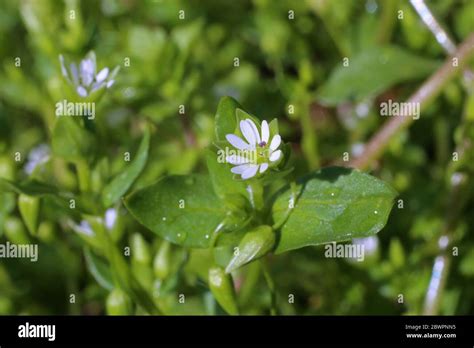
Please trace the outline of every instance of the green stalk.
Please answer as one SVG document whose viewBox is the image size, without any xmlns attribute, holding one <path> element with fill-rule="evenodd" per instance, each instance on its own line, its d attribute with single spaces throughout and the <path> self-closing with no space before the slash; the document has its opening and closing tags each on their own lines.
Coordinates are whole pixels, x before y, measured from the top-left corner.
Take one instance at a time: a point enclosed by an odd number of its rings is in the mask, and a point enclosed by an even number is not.
<svg viewBox="0 0 474 348">
<path fill-rule="evenodd" d="M 249 193 L 250 199 L 252 205 L 255 210 L 260 211 L 264 208 L 263 187 L 261 183 L 255 180 L 252 180 L 247 186 L 247 192 Z"/>
<path fill-rule="evenodd" d="M 271 302 L 270 313 L 272 316 L 277 315 L 277 309 L 276 294 L 275 285 L 273 279 L 269 270 L 268 267 L 263 259 L 259 261 L 262 267 L 262 270 L 266 283 L 271 295 Z"/>
</svg>

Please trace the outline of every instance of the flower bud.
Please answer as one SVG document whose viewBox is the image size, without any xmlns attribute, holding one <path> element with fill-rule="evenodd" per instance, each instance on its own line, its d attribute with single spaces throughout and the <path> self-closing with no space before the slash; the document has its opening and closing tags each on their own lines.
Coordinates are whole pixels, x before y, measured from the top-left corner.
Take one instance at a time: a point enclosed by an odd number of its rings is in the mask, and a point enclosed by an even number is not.
<svg viewBox="0 0 474 348">
<path fill-rule="evenodd" d="M 128 315 L 132 314 L 132 304 L 127 294 L 119 289 L 114 289 L 108 296 L 106 302 L 106 309 L 108 315 Z"/>
<path fill-rule="evenodd" d="M 154 264 L 153 264 L 155 276 L 161 280 L 166 279 L 170 272 L 170 261 L 171 257 L 170 252 L 171 246 L 168 241 L 163 241 L 160 246 L 156 255 L 154 259 Z"/>
<path fill-rule="evenodd" d="M 223 268 L 219 267 L 213 267 L 209 269 L 209 285 L 210 289 L 216 300 L 219 304 L 228 314 L 233 315 L 238 315 L 238 308 L 231 274 L 226 274 Z"/>
<path fill-rule="evenodd" d="M 151 261 L 150 249 L 148 244 L 142 236 L 142 235 L 138 233 L 134 233 L 131 237 L 130 244 L 131 242 L 131 254 L 133 261 L 142 264 L 149 264 Z"/>
<path fill-rule="evenodd" d="M 5 222 L 4 232 L 9 241 L 15 244 L 29 244 L 30 241 L 28 235 L 22 222 L 19 218 L 11 216 L 6 219 Z"/>
<path fill-rule="evenodd" d="M 275 243 L 275 236 L 274 232 L 270 226 L 260 226 L 255 229 L 246 233 L 240 242 L 238 247 L 234 253 L 234 255 L 230 261 L 226 268 L 226 273 L 229 273 L 248 263 L 265 255 L 272 249 Z"/>
</svg>

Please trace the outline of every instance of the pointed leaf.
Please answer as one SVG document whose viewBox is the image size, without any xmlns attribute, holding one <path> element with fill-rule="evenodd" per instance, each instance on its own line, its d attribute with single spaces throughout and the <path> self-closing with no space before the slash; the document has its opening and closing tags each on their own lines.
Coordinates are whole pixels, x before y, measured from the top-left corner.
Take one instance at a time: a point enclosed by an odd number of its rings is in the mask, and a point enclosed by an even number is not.
<svg viewBox="0 0 474 348">
<path fill-rule="evenodd" d="M 150 132 L 147 126 L 138 150 L 132 162 L 113 179 L 104 189 L 102 198 L 105 208 L 116 202 L 119 198 L 125 194 L 142 171 L 146 164 L 148 156 L 148 152 L 150 140 Z"/>
<path fill-rule="evenodd" d="M 277 197 L 272 209 L 272 214 L 274 222 L 282 223 L 279 239 L 276 251 L 278 253 L 311 245 L 342 241 L 374 235 L 382 229 L 386 223 L 393 204 L 396 193 L 389 185 L 374 177 L 353 169 L 337 167 L 329 167 L 321 170 L 302 179 L 296 189 L 288 189 Z M 294 202 L 290 203 L 296 191 L 299 195 Z"/>
<path fill-rule="evenodd" d="M 219 102 L 215 118 L 215 129 L 216 139 L 219 141 L 225 141 L 225 136 L 228 134 L 233 133 L 236 127 L 236 117 L 235 113 L 236 109 L 240 107 L 240 104 L 236 100 L 231 97 L 226 96 L 221 98 Z"/>
<path fill-rule="evenodd" d="M 268 253 L 273 247 L 275 243 L 275 234 L 270 226 L 260 226 L 255 229 L 246 233 L 240 242 L 238 247 L 226 268 L 226 272 L 229 273 L 239 268 L 244 265 L 261 257 Z"/>
<path fill-rule="evenodd" d="M 346 101 L 359 101 L 365 98 L 375 96 L 397 83 L 419 79 L 427 76 L 439 66 L 439 62 L 433 60 L 420 57 L 396 46 L 388 46 L 382 47 L 376 46 L 372 48 L 361 52 L 355 56 L 350 58 L 347 66 L 340 65 L 332 72 L 328 81 L 322 86 L 318 92 L 318 99 L 326 105 L 333 106 Z"/>
</svg>

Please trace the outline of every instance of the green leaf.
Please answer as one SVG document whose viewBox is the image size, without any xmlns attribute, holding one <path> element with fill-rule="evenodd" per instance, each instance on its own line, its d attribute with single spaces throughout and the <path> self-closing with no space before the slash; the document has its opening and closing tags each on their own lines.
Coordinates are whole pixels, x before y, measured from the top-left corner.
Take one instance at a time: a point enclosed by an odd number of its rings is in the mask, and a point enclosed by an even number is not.
<svg viewBox="0 0 474 348">
<path fill-rule="evenodd" d="M 256 117 L 248 113 L 240 108 L 237 108 L 235 112 L 236 118 L 236 126 L 233 132 L 231 133 L 237 134 L 243 138 L 243 136 L 240 129 L 240 122 L 247 119 L 251 119 L 257 126 L 259 129 L 260 127 L 261 121 Z M 270 140 L 273 135 L 273 133 L 270 134 Z M 271 127 L 274 128 L 274 126 Z"/>
<path fill-rule="evenodd" d="M 69 161 L 75 161 L 87 158 L 90 155 L 94 153 L 97 149 L 95 140 L 92 134 L 84 128 L 80 126 L 79 121 L 71 117 L 59 117 L 56 122 L 52 134 L 52 149 L 54 154 Z"/>
<path fill-rule="evenodd" d="M 233 283 L 231 274 L 226 274 L 223 268 L 219 267 L 213 267 L 209 269 L 209 275 L 208 280 L 210 289 L 214 296 L 217 301 L 220 305 L 228 314 L 233 315 L 238 315 L 238 310 L 234 286 Z"/>
<path fill-rule="evenodd" d="M 68 216 L 77 216 L 81 212 L 87 212 L 95 210 L 94 201 L 92 201 L 85 196 L 79 196 L 77 197 L 67 192 L 60 191 L 55 187 L 39 181 L 35 179 L 30 179 L 20 182 L 14 182 L 1 178 L 0 179 L 0 193 L 4 192 L 7 193 L 9 192 L 26 195 L 34 197 L 41 197 L 44 204 L 41 204 L 45 207 L 52 207 L 53 205 L 57 213 L 61 213 Z M 71 198 L 76 201 L 76 208 L 71 210 L 69 207 Z"/>
<path fill-rule="evenodd" d="M 231 171 L 231 165 L 225 162 L 225 155 L 219 154 L 209 148 L 206 152 L 206 160 L 208 169 L 214 190 L 221 199 L 224 199 L 230 195 L 240 195 L 247 197 L 246 185 L 244 181 L 234 179 L 234 175 Z"/>
<path fill-rule="evenodd" d="M 4 224 L 4 233 L 8 240 L 15 244 L 30 244 L 30 238 L 23 225 L 22 221 L 18 218 L 14 216 L 10 216 L 5 219 Z"/>
<path fill-rule="evenodd" d="M 26 195 L 21 193 L 18 198 L 18 207 L 21 215 L 29 232 L 33 235 L 35 235 L 38 226 L 38 222 L 40 206 L 40 198 L 38 197 Z"/>
<path fill-rule="evenodd" d="M 51 194 L 56 195 L 60 193 L 57 188 L 53 186 L 47 184 L 33 179 L 29 179 L 25 181 L 17 183 L 10 181 L 6 179 L 0 178 L 0 192 L 14 192 L 19 194 L 23 194 L 31 196 L 41 196 Z"/>
<path fill-rule="evenodd" d="M 12 193 L 8 192 L 2 193 L 4 192 L 0 192 L 0 238 L 3 234 L 3 233 L 5 221 L 11 212 L 15 207 L 15 195 Z M 1 181 L 0 184 L 1 186 Z"/>
<path fill-rule="evenodd" d="M 132 273 L 128 263 L 125 260 L 123 253 L 114 243 L 104 225 L 104 222 L 102 218 L 94 216 L 88 216 L 87 219 L 90 224 L 92 229 L 96 235 L 101 247 L 110 265 L 111 274 L 115 285 L 127 293 L 133 301 L 139 305 L 150 314 L 160 314 L 160 311 L 154 302 L 151 296 L 138 281 L 134 273 Z"/>
<path fill-rule="evenodd" d="M 322 86 L 318 92 L 318 97 L 319 101 L 326 105 L 333 106 L 349 100 L 354 101 L 359 101 L 365 98 L 377 95 L 397 83 L 419 79 L 427 76 L 439 66 L 439 62 L 432 60 L 420 57 L 395 46 L 385 46 L 383 47 L 375 46 L 372 48 L 361 52 L 356 56 L 349 58 L 349 66 L 340 65 L 332 72 L 328 81 Z"/>
<path fill-rule="evenodd" d="M 206 248 L 210 246 L 213 233 L 224 219 L 226 211 L 222 203 L 213 190 L 210 177 L 202 175 L 192 175 L 188 176 L 168 176 L 154 184 L 137 191 L 125 198 L 125 206 L 140 223 L 161 237 L 171 242 L 182 246 L 194 248 Z"/>
<path fill-rule="evenodd" d="M 389 185 L 374 177 L 353 169 L 337 167 L 329 167 L 321 170 L 302 179 L 298 184 L 296 188 L 288 189 L 277 197 L 272 208 L 272 214 L 274 222 L 282 224 L 278 243 L 276 249 L 276 254 L 310 245 L 316 245 L 325 243 L 342 241 L 374 235 L 382 229 L 386 223 L 397 193 Z M 290 202 L 296 191 L 300 194 L 293 202 L 294 207 L 288 215 L 288 208 L 292 206 Z"/>
<path fill-rule="evenodd" d="M 148 152 L 150 140 L 150 132 L 147 126 L 134 160 L 104 188 L 102 199 L 105 207 L 109 206 L 116 202 L 120 197 L 124 195 L 142 171 L 146 164 L 148 156 Z"/>
<path fill-rule="evenodd" d="M 260 226 L 246 233 L 240 242 L 238 248 L 234 251 L 234 255 L 230 261 L 226 268 L 226 273 L 229 273 L 239 268 L 244 265 L 261 257 L 268 253 L 273 247 L 275 243 L 275 234 L 270 226 Z"/>
<path fill-rule="evenodd" d="M 278 119 L 276 118 L 269 123 L 269 127 L 270 133 L 271 135 L 280 134 L 279 130 Z"/>
<path fill-rule="evenodd" d="M 85 247 L 84 250 L 84 254 L 87 268 L 97 282 L 104 288 L 111 291 L 114 287 L 111 274 L 106 262 L 101 259 L 92 253 L 89 248 Z"/>
<path fill-rule="evenodd" d="M 226 96 L 220 99 L 215 117 L 215 133 L 217 141 L 225 141 L 225 136 L 234 132 L 237 123 L 236 120 L 236 116 L 235 112 L 237 108 L 241 107 L 237 101 L 231 97 Z"/>
</svg>

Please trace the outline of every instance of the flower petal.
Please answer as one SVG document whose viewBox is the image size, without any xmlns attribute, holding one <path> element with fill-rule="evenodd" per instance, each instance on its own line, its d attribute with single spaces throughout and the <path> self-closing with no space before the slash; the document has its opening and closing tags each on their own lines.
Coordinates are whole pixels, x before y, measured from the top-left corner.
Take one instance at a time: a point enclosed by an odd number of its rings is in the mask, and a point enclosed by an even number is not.
<svg viewBox="0 0 474 348">
<path fill-rule="evenodd" d="M 260 169 L 259 171 L 260 173 L 264 173 L 268 168 L 269 167 L 268 163 L 263 163 L 260 165 Z"/>
<path fill-rule="evenodd" d="M 256 125 L 255 124 L 251 119 L 246 119 L 248 120 L 245 120 L 251 127 L 254 134 L 255 140 L 256 138 L 256 143 L 259 144 L 261 142 L 260 137 L 260 135 Z"/>
<path fill-rule="evenodd" d="M 65 61 L 63 55 L 61 54 L 60 53 L 59 57 L 61 68 L 62 74 L 65 78 L 69 79 L 68 73 L 65 65 Z"/>
<path fill-rule="evenodd" d="M 115 81 L 114 80 L 110 80 L 108 81 L 107 82 L 106 87 L 109 88 L 113 85 Z"/>
<path fill-rule="evenodd" d="M 235 167 L 231 168 L 231 172 L 235 174 L 242 174 L 245 170 L 249 168 L 251 166 L 248 164 L 242 164 L 244 165 L 239 165 Z"/>
<path fill-rule="evenodd" d="M 240 150 L 244 150 L 249 149 L 250 146 L 244 141 L 239 137 L 233 134 L 227 134 L 226 137 L 227 140 L 231 145 Z"/>
<path fill-rule="evenodd" d="M 270 155 L 270 158 L 269 158 L 271 162 L 274 162 L 278 160 L 278 158 L 279 160 L 282 154 L 282 151 L 280 150 L 278 150 L 274 152 Z"/>
<path fill-rule="evenodd" d="M 246 180 L 256 175 L 257 171 L 258 171 L 259 165 L 254 164 L 252 165 L 248 165 L 248 167 L 242 174 L 242 179 Z"/>
<path fill-rule="evenodd" d="M 96 91 L 97 90 L 101 88 L 105 85 L 106 85 L 105 82 L 100 82 L 102 83 L 95 82 L 92 86 L 90 90 L 91 93 Z"/>
<path fill-rule="evenodd" d="M 99 83 L 103 81 L 107 78 L 109 71 L 110 70 L 106 67 L 105 67 L 96 75 L 96 79 L 97 83 Z"/>
<path fill-rule="evenodd" d="M 266 120 L 264 120 L 262 121 L 261 130 L 262 134 L 261 139 L 261 141 L 266 143 L 267 144 L 269 140 L 269 126 Z"/>
<path fill-rule="evenodd" d="M 273 136 L 270 146 L 270 150 L 273 152 L 274 151 L 280 146 L 281 142 L 281 136 L 279 134 L 275 134 L 277 135 Z"/>
<path fill-rule="evenodd" d="M 249 159 L 246 158 L 238 155 L 233 155 L 229 156 L 226 156 L 226 162 L 231 164 L 236 165 L 246 164 L 250 162 Z"/>
<path fill-rule="evenodd" d="M 240 120 L 240 129 L 243 135 L 249 144 L 254 146 L 255 144 L 256 146 L 256 141 L 257 141 L 255 137 L 254 132 L 251 126 L 246 120 L 242 120 L 241 122 Z"/>
<path fill-rule="evenodd" d="M 78 69 L 76 64 L 75 63 L 71 63 L 70 66 L 70 70 L 72 77 L 73 84 L 77 86 L 79 83 Z"/>
<path fill-rule="evenodd" d="M 83 85 L 88 86 L 92 83 L 94 76 L 94 70 L 93 61 L 90 59 L 86 59 L 81 61 L 80 66 L 80 74 L 81 80 Z"/>
<path fill-rule="evenodd" d="M 78 86 L 77 89 L 77 93 L 82 97 L 87 97 L 87 90 L 82 86 Z"/>
</svg>

